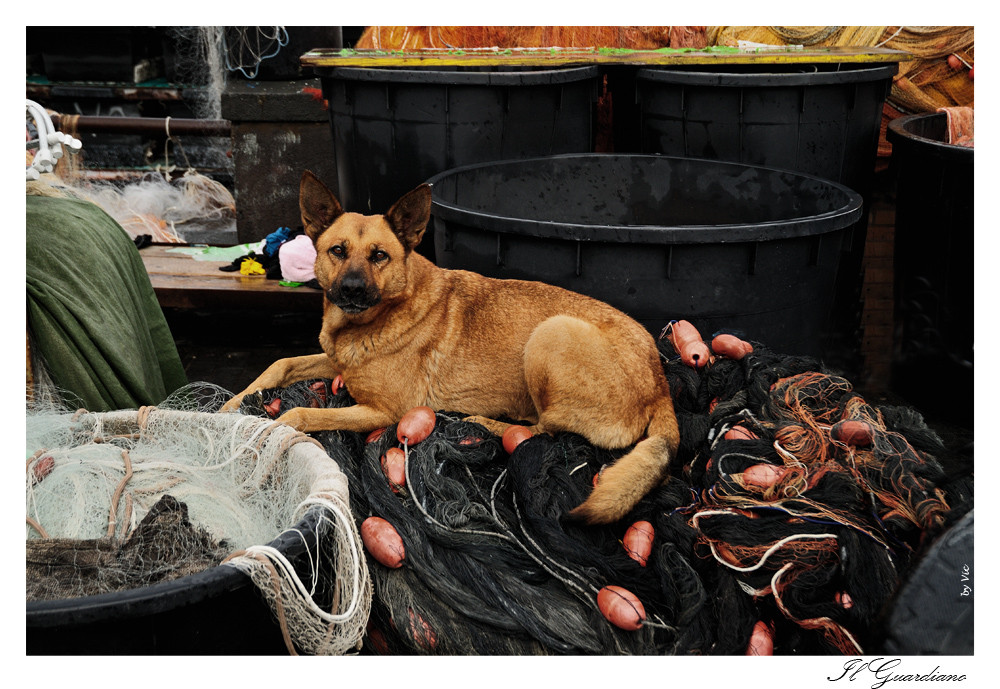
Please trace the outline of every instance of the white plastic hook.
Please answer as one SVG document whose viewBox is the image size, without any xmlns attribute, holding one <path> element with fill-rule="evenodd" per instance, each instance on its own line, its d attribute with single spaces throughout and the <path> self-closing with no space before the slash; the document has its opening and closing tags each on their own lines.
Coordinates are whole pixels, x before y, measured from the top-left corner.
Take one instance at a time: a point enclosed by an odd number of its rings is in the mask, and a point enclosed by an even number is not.
<svg viewBox="0 0 1000 689">
<path fill-rule="evenodd" d="M 54 168 L 56 161 L 62 157 L 64 144 L 72 155 L 78 153 L 82 148 L 82 142 L 78 139 L 56 130 L 48 113 L 44 108 L 34 101 L 26 100 L 26 114 L 34 121 L 38 136 L 37 141 L 28 142 L 28 147 L 35 147 L 39 149 L 33 160 L 31 166 L 26 167 L 26 180 L 37 180 L 41 173 L 51 172 Z"/>
</svg>

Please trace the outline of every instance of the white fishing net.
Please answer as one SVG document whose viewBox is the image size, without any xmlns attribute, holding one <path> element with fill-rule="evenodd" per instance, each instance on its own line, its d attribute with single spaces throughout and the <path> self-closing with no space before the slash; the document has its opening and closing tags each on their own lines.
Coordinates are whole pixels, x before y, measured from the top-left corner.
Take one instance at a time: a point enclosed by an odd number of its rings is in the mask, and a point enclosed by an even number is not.
<svg viewBox="0 0 1000 689">
<path fill-rule="evenodd" d="M 166 581 L 224 563 L 248 574 L 268 601 L 281 627 L 290 653 L 343 654 L 359 647 L 369 616 L 372 592 L 365 557 L 349 505 L 348 479 L 318 442 L 282 424 L 252 416 L 145 407 L 138 410 L 97 413 L 29 409 L 27 414 L 26 511 L 26 600 L 87 596 Z M 296 529 L 305 553 L 293 559 L 267 544 L 289 529 Z M 174 399 L 197 407 L 197 394 L 189 390 Z"/>
</svg>

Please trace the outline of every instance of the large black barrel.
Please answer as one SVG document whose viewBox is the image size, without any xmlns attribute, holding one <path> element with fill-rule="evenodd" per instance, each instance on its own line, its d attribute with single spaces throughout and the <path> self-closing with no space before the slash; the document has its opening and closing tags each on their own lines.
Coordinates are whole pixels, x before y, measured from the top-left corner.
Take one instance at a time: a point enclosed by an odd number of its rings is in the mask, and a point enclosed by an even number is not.
<svg viewBox="0 0 1000 689">
<path fill-rule="evenodd" d="M 974 149 L 948 143 L 947 118 L 944 112 L 898 118 L 890 123 L 886 138 L 892 143 L 891 166 L 896 177 L 896 209 L 894 244 L 895 296 L 898 333 L 893 364 L 892 388 L 920 408 L 971 428 L 973 407 L 974 262 Z"/>
<path fill-rule="evenodd" d="M 638 152 L 711 159 L 786 169 L 831 180 L 857 191 L 867 203 L 873 187 L 882 109 L 899 65 L 854 63 L 782 64 L 776 61 L 772 64 L 646 68 L 636 71 Z M 862 271 L 868 216 L 864 213 L 845 239 L 835 296 L 838 342 L 831 344 L 828 352 L 839 364 L 852 368 L 859 368 Z"/>
<path fill-rule="evenodd" d="M 788 354 L 818 354 L 829 331 L 830 307 L 843 236 L 861 214 L 861 197 L 847 188 L 822 179 L 791 172 L 724 162 L 661 156 L 594 154 L 558 156 L 481 164 L 451 170 L 432 178 L 434 235 L 439 266 L 468 269 L 493 277 L 540 280 L 594 296 L 628 313 L 656 335 L 672 318 L 693 321 L 706 338 L 719 329 L 731 329 Z"/>
<path fill-rule="evenodd" d="M 416 69 L 316 67 L 329 107 L 338 175 L 336 192 L 346 211 L 384 213 L 396 199 L 428 178 L 450 168 L 480 162 L 566 153 L 586 153 L 593 150 L 593 116 L 600 73 L 596 65 L 554 69 L 479 69 L 469 71 L 453 68 Z M 429 241 L 423 252 L 433 249 Z"/>
</svg>

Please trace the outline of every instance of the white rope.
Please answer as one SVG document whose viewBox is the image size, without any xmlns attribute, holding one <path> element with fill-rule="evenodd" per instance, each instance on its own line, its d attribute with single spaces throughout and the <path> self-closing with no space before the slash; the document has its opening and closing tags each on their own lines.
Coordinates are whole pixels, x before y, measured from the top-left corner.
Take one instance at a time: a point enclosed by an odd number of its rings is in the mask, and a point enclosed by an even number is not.
<svg viewBox="0 0 1000 689">
<path fill-rule="evenodd" d="M 721 557 L 717 551 L 713 542 L 709 542 L 713 557 L 719 562 L 729 568 L 741 572 L 751 572 L 760 568 L 772 554 L 788 543 L 796 540 L 811 539 L 820 540 L 837 538 L 836 534 L 828 533 L 821 534 L 795 534 L 780 540 L 768 548 L 756 564 L 748 567 L 740 567 L 732 564 Z M 696 513 L 692 519 L 692 525 L 700 530 L 698 523 L 699 518 L 703 516 L 712 516 L 723 515 L 738 516 L 728 510 L 710 510 Z"/>
<path fill-rule="evenodd" d="M 360 574 L 362 567 L 357 549 L 355 548 L 354 539 L 348 538 L 353 564 L 352 595 L 349 607 L 344 613 L 338 614 L 328 613 L 317 606 L 289 561 L 283 554 L 271 546 L 253 546 L 246 549 L 246 553 L 225 563 L 238 566 L 237 562 L 241 560 L 253 560 L 254 556 L 259 555 L 266 557 L 280 569 L 283 579 L 294 587 L 301 600 L 312 614 L 329 623 L 342 623 L 353 618 L 361 603 Z M 311 504 L 320 505 L 332 512 L 346 524 L 346 519 L 340 511 L 332 502 L 319 499 L 312 499 Z"/>
</svg>

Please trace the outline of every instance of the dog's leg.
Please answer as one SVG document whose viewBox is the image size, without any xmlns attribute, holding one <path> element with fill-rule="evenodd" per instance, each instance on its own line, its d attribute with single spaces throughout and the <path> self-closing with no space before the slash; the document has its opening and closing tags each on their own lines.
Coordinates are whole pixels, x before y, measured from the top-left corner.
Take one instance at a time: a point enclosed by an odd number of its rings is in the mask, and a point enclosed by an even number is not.
<svg viewBox="0 0 1000 689">
<path fill-rule="evenodd" d="M 471 416 L 463 418 L 463 420 L 477 423 L 487 428 L 488 431 L 497 436 L 502 436 L 505 431 L 510 427 L 516 424 L 507 423 L 481 416 Z M 544 431 L 540 424 L 527 426 L 532 433 L 536 434 Z"/>
<path fill-rule="evenodd" d="M 320 408 L 296 407 L 281 415 L 277 420 L 305 433 L 334 430 L 352 431 L 365 433 L 388 426 L 399 421 L 389 413 L 368 405 L 354 405 L 349 407 L 335 408 Z"/>
<path fill-rule="evenodd" d="M 661 484 L 666 478 L 670 460 L 676 455 L 679 439 L 672 403 L 667 397 L 658 415 L 650 426 L 650 435 L 636 444 L 635 448 L 602 472 L 599 480 L 588 498 L 567 514 L 568 519 L 591 524 L 608 524 L 622 519 L 652 490 Z"/>
<path fill-rule="evenodd" d="M 329 358 L 324 352 L 320 354 L 285 358 L 277 361 L 270 366 L 256 379 L 240 393 L 228 401 L 220 410 L 221 412 L 237 410 L 245 396 L 261 390 L 288 386 L 296 382 L 317 378 L 334 378 L 338 372 L 334 371 Z"/>
<path fill-rule="evenodd" d="M 679 443 L 679 434 L 667 383 L 652 339 L 645 332 L 612 324 L 601 326 L 568 316 L 556 316 L 545 321 L 536 328 L 525 347 L 525 379 L 539 415 L 539 425 L 549 431 L 567 431 L 580 434 L 596 446 L 611 449 L 636 446 L 602 473 L 601 479 L 587 500 L 568 514 L 569 518 L 592 524 L 614 522 L 626 515 L 647 493 L 662 482 Z"/>
</svg>

